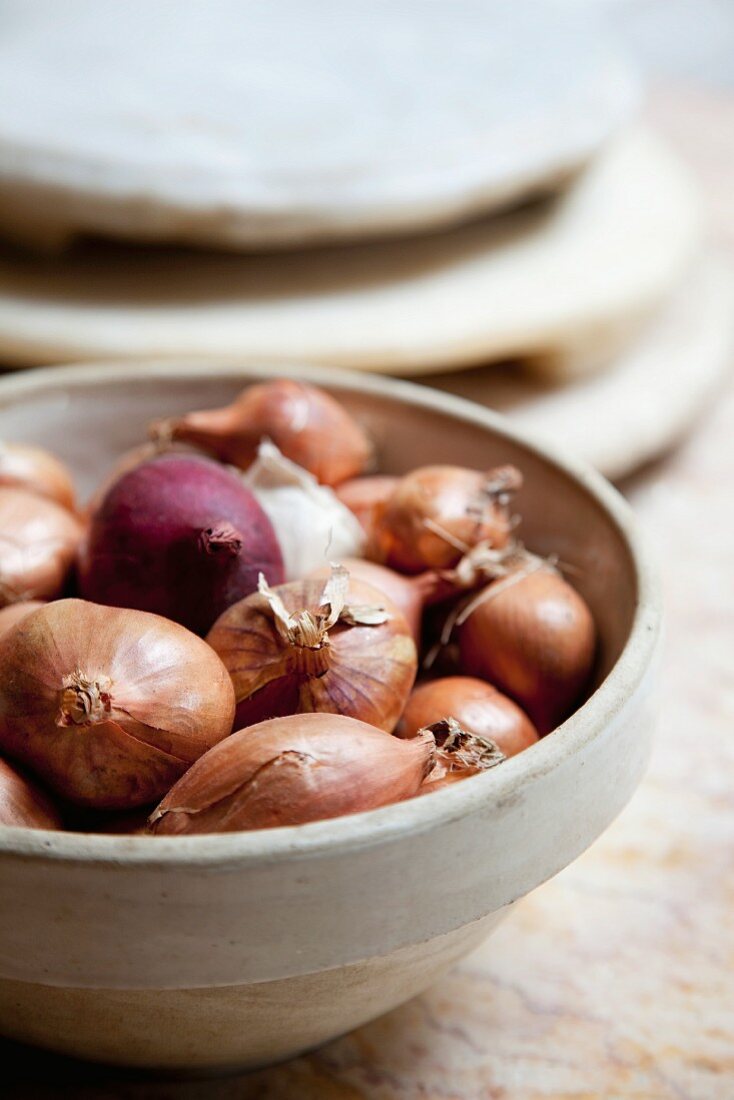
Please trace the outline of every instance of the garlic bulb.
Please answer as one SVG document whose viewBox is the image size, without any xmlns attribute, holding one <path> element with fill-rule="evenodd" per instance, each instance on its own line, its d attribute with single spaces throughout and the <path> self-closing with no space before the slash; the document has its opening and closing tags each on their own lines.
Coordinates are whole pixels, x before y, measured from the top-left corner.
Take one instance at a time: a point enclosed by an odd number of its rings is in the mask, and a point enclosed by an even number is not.
<svg viewBox="0 0 734 1100">
<path fill-rule="evenodd" d="M 257 460 L 241 475 L 245 484 L 255 496 L 270 520 L 281 548 L 284 561 L 286 580 L 299 579 L 330 561 L 363 556 L 364 533 L 356 517 L 337 497 L 332 489 L 319 483 L 309 472 L 284 457 L 272 442 L 264 439 L 259 446 Z"/>
</svg>

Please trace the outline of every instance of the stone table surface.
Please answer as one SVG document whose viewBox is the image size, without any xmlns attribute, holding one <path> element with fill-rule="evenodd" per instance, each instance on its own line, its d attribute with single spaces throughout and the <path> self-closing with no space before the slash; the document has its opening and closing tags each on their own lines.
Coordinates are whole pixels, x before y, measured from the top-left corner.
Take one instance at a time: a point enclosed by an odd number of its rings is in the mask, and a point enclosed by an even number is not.
<svg viewBox="0 0 734 1100">
<path fill-rule="evenodd" d="M 2 1096 L 126 1100 L 488 1100 L 729 1100 L 734 1097 L 734 590 L 731 573 L 734 560 L 734 384 L 684 445 L 624 486 L 662 561 L 667 602 L 668 632 L 659 731 L 649 773 L 630 805 L 602 838 L 574 864 L 522 902 L 490 940 L 427 993 L 378 1021 L 308 1056 L 254 1075 L 203 1082 L 162 1082 L 70 1063 L 2 1045 L 6 1072 Z M 694 158 L 713 198 L 720 239 L 734 245 L 731 197 L 734 180 L 734 102 L 690 94 L 681 100 L 661 96 L 652 108 L 663 126 Z"/>
</svg>

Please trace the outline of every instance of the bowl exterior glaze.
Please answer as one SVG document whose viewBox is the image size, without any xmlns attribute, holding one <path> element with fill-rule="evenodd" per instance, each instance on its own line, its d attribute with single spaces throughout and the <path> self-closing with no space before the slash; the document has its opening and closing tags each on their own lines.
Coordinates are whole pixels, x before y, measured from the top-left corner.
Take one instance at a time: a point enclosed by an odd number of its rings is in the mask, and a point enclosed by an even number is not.
<svg viewBox="0 0 734 1100">
<path fill-rule="evenodd" d="M 70 1054 L 131 1065 L 188 1069 L 216 1069 L 261 1065 L 313 1047 L 380 1014 L 426 988 L 443 970 L 481 941 L 514 902 L 578 856 L 624 807 L 645 769 L 653 723 L 653 682 L 659 623 L 659 597 L 624 501 L 596 474 L 536 447 L 488 411 L 414 385 L 326 371 L 295 369 L 289 373 L 323 383 L 363 419 L 377 439 L 384 470 L 397 473 L 424 462 L 451 461 L 482 468 L 499 461 L 519 464 L 527 479 L 518 504 L 528 544 L 573 564 L 602 634 L 596 690 L 586 704 L 549 737 L 491 772 L 421 799 L 344 819 L 291 829 L 195 838 L 137 838 L 0 830 L 0 1033 Z M 36 372 L 0 382 L 0 437 L 43 442 L 69 461 L 89 490 L 120 451 L 140 440 L 149 418 L 227 401 L 246 381 L 277 373 L 268 369 L 190 363 L 85 367 Z"/>
</svg>

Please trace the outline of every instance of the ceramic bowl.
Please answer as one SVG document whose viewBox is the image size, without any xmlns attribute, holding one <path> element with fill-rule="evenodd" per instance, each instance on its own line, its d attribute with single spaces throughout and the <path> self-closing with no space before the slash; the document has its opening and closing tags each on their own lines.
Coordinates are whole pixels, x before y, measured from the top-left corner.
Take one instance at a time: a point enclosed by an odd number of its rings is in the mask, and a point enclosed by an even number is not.
<svg viewBox="0 0 734 1100">
<path fill-rule="evenodd" d="M 660 614 L 657 590 L 626 503 L 598 474 L 532 443 L 499 416 L 459 399 L 401 382 L 316 369 L 289 372 L 324 385 L 363 421 L 377 440 L 382 470 L 397 473 L 425 463 L 452 462 L 479 468 L 514 462 L 526 476 L 518 503 L 525 541 L 540 553 L 554 553 L 575 568 L 574 579 L 594 611 L 601 639 L 596 687 L 587 702 L 553 734 L 494 770 L 426 797 L 363 814 L 299 827 L 191 838 L 116 837 L 1 828 L 0 834 L 0 1033 L 79 1057 L 137 1066 L 203 1071 L 258 1066 L 310 1049 L 383 1013 L 418 993 L 487 935 L 516 901 L 571 862 L 599 835 L 628 801 L 645 768 L 652 726 L 652 685 Z M 70 463 L 82 488 L 90 491 L 120 452 L 142 440 L 149 419 L 225 402 L 244 384 L 275 372 L 236 365 L 148 363 L 142 366 L 106 364 L 38 371 L 0 380 L 0 438 L 44 444 Z"/>
</svg>

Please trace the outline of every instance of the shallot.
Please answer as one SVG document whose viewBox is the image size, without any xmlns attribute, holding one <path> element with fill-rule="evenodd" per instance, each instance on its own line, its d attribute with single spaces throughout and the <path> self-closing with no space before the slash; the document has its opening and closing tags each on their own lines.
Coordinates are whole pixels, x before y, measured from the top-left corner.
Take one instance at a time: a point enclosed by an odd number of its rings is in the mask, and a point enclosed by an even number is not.
<svg viewBox="0 0 734 1100">
<path fill-rule="evenodd" d="M 60 595 L 71 571 L 82 535 L 82 525 L 69 510 L 53 501 L 19 488 L 0 488 L 0 606 L 38 598 L 52 599 Z"/>
<path fill-rule="evenodd" d="M 401 714 L 414 681 L 417 662 L 416 648 L 406 619 L 382 593 L 361 582 L 351 581 L 345 568 L 335 567 L 329 580 L 305 579 L 271 589 L 262 578 L 258 592 L 236 604 L 220 617 L 206 638 L 231 673 L 237 702 L 236 726 L 248 725 L 269 718 L 310 711 L 328 712 L 357 718 L 390 733 Z"/>
<path fill-rule="evenodd" d="M 488 680 L 517 701 L 528 714 L 541 734 L 547 733 L 568 715 L 588 682 L 594 662 L 596 639 L 594 620 L 584 599 L 549 565 L 541 565 L 531 571 L 521 568 L 487 586 L 465 606 L 456 619 L 461 668 L 468 674 Z"/>
<path fill-rule="evenodd" d="M 0 486 L 21 488 L 51 500 L 72 511 L 75 507 L 75 490 L 70 472 L 60 460 L 44 449 L 23 444 L 5 442 L 0 444 Z"/>
<path fill-rule="evenodd" d="M 448 569 L 456 565 L 466 553 L 480 542 L 499 549 L 508 544 L 514 524 L 509 508 L 512 495 L 522 484 L 521 474 L 512 466 L 499 467 L 484 473 L 456 466 L 432 466 L 419 468 L 401 478 L 386 502 L 375 525 L 373 555 L 391 567 L 405 573 L 417 573 L 431 569 Z"/>
<path fill-rule="evenodd" d="M 159 799 L 198 757 L 231 732 L 234 712 L 234 694 L 228 673 L 210 646 L 182 626 L 146 612 L 105 607 L 74 599 L 53 602 L 31 613 L 0 639 L 0 749 L 29 768 L 61 796 L 78 805 L 107 809 L 130 809 Z"/>
<path fill-rule="evenodd" d="M 223 461 L 245 469 L 254 461 L 260 441 L 270 439 L 286 457 L 311 473 L 323 484 L 334 485 L 363 472 L 372 461 L 372 447 L 366 433 L 347 411 L 326 392 L 312 385 L 294 380 L 282 378 L 248 387 L 229 405 L 222 408 L 193 412 L 184 416 L 154 423 L 151 429 L 155 437 L 187 442 L 204 449 Z"/>
<path fill-rule="evenodd" d="M 456 720 L 464 731 L 494 742 L 506 757 L 513 756 L 538 740 L 538 734 L 531 722 L 518 705 L 485 681 L 466 676 L 452 676 L 425 682 L 416 686 L 411 695 L 396 731 L 400 737 L 413 737 L 418 730 L 450 717 Z"/>
<path fill-rule="evenodd" d="M 363 722 L 337 714 L 307 713 L 266 721 L 237 732 L 203 756 L 169 792 L 148 820 L 151 831 L 159 835 L 223 832 L 300 824 L 370 810 L 415 796 L 435 762 L 434 737 L 425 731 L 409 740 L 399 740 Z"/>
</svg>

